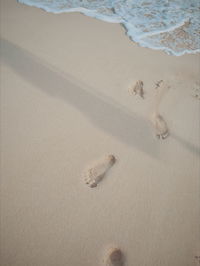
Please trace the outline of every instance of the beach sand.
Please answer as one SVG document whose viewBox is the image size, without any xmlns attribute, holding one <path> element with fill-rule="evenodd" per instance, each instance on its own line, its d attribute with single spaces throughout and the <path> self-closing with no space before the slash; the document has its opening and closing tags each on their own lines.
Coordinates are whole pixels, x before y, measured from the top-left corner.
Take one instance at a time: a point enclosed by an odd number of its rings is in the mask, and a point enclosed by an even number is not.
<svg viewBox="0 0 200 266">
<path fill-rule="evenodd" d="M 1 266 L 102 266 L 104 255 L 108 247 L 120 247 L 126 260 L 125 266 L 188 266 L 199 265 L 198 259 L 200 247 L 199 217 L 200 135 L 200 91 L 199 87 L 200 55 L 169 56 L 163 52 L 140 47 L 129 39 L 121 25 L 104 22 L 76 13 L 54 15 L 39 9 L 20 4 L 13 0 L 1 0 L 1 123 L 1 262 Z M 91 188 L 84 183 L 83 170 L 94 161 L 112 153 L 117 160 L 97 187 Z M 168 124 L 170 135 L 164 140 L 156 138 L 149 118 L 156 108 Z M 130 93 L 129 88 L 139 80 L 143 82 L 144 98 Z M 161 97 L 155 84 L 161 80 L 170 86 Z"/>
</svg>

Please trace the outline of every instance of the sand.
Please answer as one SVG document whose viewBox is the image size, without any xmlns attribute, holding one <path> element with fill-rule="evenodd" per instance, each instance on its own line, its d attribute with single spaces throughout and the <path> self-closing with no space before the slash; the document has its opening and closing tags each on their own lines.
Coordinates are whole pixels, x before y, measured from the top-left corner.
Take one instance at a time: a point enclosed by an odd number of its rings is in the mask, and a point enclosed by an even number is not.
<svg viewBox="0 0 200 266">
<path fill-rule="evenodd" d="M 170 56 L 162 52 L 139 47 L 126 36 L 124 28 L 118 24 L 107 23 L 76 13 L 62 14 L 58 15 L 47 13 L 39 9 L 19 4 L 13 0 L 1 0 L 1 125 L 1 266 L 102 266 L 106 247 L 117 247 L 122 249 L 126 259 L 125 266 L 189 266 L 198 265 L 200 235 L 199 228 L 200 124 L 200 93 L 199 84 L 200 54 L 177 57 Z M 86 185 L 82 177 L 83 170 L 91 162 L 108 154 L 114 154 L 116 163 L 97 187 L 91 188 Z M 170 132 L 166 139 L 157 139 L 149 118 L 156 108 L 164 119 Z M 139 79 L 143 82 L 144 98 L 129 93 L 130 86 L 134 86 Z M 161 79 L 171 86 L 165 93 L 157 93 L 157 85 Z"/>
</svg>

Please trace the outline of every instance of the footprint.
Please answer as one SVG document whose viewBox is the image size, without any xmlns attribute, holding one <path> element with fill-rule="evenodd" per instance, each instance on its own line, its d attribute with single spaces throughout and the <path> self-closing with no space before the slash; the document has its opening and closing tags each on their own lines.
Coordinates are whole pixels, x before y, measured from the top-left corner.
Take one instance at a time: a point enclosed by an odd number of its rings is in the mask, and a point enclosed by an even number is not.
<svg viewBox="0 0 200 266">
<path fill-rule="evenodd" d="M 108 155 L 101 159 L 96 162 L 84 172 L 84 179 L 86 184 L 90 186 L 89 187 L 93 188 L 97 186 L 97 185 L 104 177 L 108 171 L 114 164 L 116 160 L 117 159 L 113 156 L 115 155 Z"/>
<path fill-rule="evenodd" d="M 163 80 L 160 80 L 156 82 L 155 85 L 156 85 L 155 89 L 159 88 L 163 82 Z"/>
<path fill-rule="evenodd" d="M 161 115 L 157 113 L 153 113 L 151 119 L 152 124 L 154 128 L 156 135 L 160 140 L 160 138 L 164 139 L 168 137 L 169 133 L 169 131 L 166 123 L 164 119 Z"/>
<path fill-rule="evenodd" d="M 131 94 L 135 94 L 135 95 L 137 94 L 142 98 L 144 99 L 144 94 L 143 85 L 143 81 L 139 80 L 138 80 L 135 85 L 129 88 L 129 90 Z"/>
<path fill-rule="evenodd" d="M 155 83 L 155 89 L 159 89 L 164 92 L 165 92 L 171 88 L 171 84 L 170 86 L 169 81 L 159 80 Z"/>
<path fill-rule="evenodd" d="M 160 105 L 165 94 L 171 87 L 168 82 L 161 80 L 160 80 L 155 83 L 156 87 L 155 88 L 156 90 L 154 104 L 153 108 L 153 112 L 150 119 L 155 131 L 156 136 L 160 139 L 160 138 L 164 139 L 168 137 L 169 136 L 169 132 L 167 124 L 163 117 L 159 114 Z"/>
<path fill-rule="evenodd" d="M 105 257 L 104 264 L 106 266 L 122 266 L 124 265 L 123 260 L 124 260 L 123 256 L 124 258 L 122 251 L 118 248 L 112 248 L 110 249 L 109 249 Z"/>
<path fill-rule="evenodd" d="M 197 98 L 195 99 L 200 100 L 200 84 L 197 83 L 199 82 L 196 82 L 193 88 L 193 92 L 192 97 Z"/>
</svg>

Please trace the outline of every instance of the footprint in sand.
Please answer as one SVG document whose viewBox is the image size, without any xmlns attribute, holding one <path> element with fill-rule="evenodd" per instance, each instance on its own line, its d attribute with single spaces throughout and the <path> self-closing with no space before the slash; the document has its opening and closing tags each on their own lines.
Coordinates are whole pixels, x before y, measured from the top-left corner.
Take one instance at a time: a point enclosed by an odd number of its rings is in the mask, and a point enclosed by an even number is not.
<svg viewBox="0 0 200 266">
<path fill-rule="evenodd" d="M 198 100 L 200 100 L 200 84 L 197 82 L 195 82 L 195 84 L 193 88 L 193 92 L 192 97 L 193 97 Z"/>
<path fill-rule="evenodd" d="M 105 257 L 104 261 L 104 265 L 107 266 L 123 266 L 124 264 L 124 257 L 122 251 L 118 248 L 111 248 L 113 249 L 109 249 Z"/>
<path fill-rule="evenodd" d="M 115 155 L 108 155 L 103 158 L 93 163 L 93 165 L 87 169 L 84 173 L 84 179 L 86 184 L 90 186 L 89 187 L 93 188 L 97 186 L 97 185 L 104 177 L 108 171 L 114 164 L 116 160 L 117 159 L 113 156 Z"/>
<path fill-rule="evenodd" d="M 152 124 L 154 128 L 156 136 L 160 139 L 160 138 L 164 139 L 168 137 L 169 133 L 169 131 L 167 125 L 167 124 L 164 119 L 161 115 L 157 113 L 153 113 L 151 119 Z"/>
<path fill-rule="evenodd" d="M 155 131 L 156 136 L 160 139 L 160 138 L 164 139 L 168 137 L 169 133 L 168 127 L 166 122 L 163 117 L 159 114 L 159 108 L 162 100 L 165 94 L 170 88 L 171 87 L 168 82 L 161 80 L 160 80 L 155 83 L 156 87 L 154 88 L 156 89 L 155 100 L 153 108 L 154 109 L 152 114 L 150 118 L 152 124 Z"/>
<path fill-rule="evenodd" d="M 156 82 L 155 85 L 156 85 L 155 89 L 159 88 L 163 82 L 163 80 L 160 80 Z"/>
<path fill-rule="evenodd" d="M 133 94 L 138 95 L 142 98 L 144 99 L 144 94 L 143 85 L 143 81 L 139 80 L 138 80 L 135 85 L 130 87 L 129 90 L 130 93 Z"/>
</svg>

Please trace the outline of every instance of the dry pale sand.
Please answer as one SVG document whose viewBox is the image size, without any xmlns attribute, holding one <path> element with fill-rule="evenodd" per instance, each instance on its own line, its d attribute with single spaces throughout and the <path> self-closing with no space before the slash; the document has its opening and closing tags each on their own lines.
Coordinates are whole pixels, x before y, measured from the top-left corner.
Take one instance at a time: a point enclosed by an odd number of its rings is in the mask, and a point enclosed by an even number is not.
<svg viewBox="0 0 200 266">
<path fill-rule="evenodd" d="M 129 40 L 122 26 L 96 20 L 77 13 L 54 15 L 35 8 L 19 4 L 14 0 L 1 0 L 1 171 L 1 266 L 103 266 L 104 249 L 109 246 L 122 248 L 126 259 L 125 266 L 189 266 L 198 265 L 199 247 L 199 198 L 200 186 L 199 182 L 200 170 L 200 93 L 198 76 L 200 68 L 200 56 L 196 54 L 173 57 L 161 52 L 139 47 Z M 107 154 L 113 154 L 116 158 L 116 163 L 96 188 L 87 187 L 82 178 L 82 172 L 89 163 Z M 149 119 L 150 115 L 156 110 L 163 117 L 171 134 L 164 140 L 156 138 Z M 128 89 L 139 80 L 143 81 L 144 99 L 137 95 L 130 94 Z M 170 86 L 164 94 L 157 91 L 160 80 L 165 80 Z"/>
</svg>

